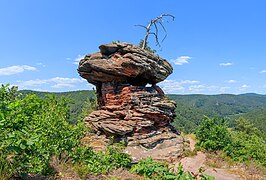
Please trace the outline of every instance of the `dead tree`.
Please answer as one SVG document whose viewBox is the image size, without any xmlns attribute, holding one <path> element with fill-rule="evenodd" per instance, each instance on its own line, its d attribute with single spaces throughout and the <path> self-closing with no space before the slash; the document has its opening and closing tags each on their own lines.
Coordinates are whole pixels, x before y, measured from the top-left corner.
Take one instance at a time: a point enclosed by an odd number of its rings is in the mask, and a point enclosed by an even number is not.
<svg viewBox="0 0 266 180">
<path fill-rule="evenodd" d="M 167 33 L 165 28 L 163 24 L 164 20 L 164 18 L 168 17 L 172 17 L 173 22 L 175 17 L 173 15 L 169 14 L 161 14 L 161 15 L 154 19 L 152 19 L 148 25 L 149 26 L 139 25 L 135 25 L 138 26 L 142 27 L 146 29 L 146 31 L 142 46 L 142 47 L 140 48 L 145 49 L 147 42 L 148 36 L 151 34 L 155 36 L 156 44 L 160 46 L 159 40 L 158 37 L 158 26 L 162 26 L 161 27 L 165 33 L 165 35 L 162 41 L 161 41 L 162 43 L 167 36 Z M 155 29 L 155 32 L 150 32 L 152 27 L 153 25 Z"/>
</svg>

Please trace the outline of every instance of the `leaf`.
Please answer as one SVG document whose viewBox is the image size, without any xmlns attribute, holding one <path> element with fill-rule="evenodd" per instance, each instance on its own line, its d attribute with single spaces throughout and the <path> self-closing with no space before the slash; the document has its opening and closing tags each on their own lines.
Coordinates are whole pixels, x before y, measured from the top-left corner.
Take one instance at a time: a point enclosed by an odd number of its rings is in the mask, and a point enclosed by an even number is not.
<svg viewBox="0 0 266 180">
<path fill-rule="evenodd" d="M 24 150 L 25 148 L 26 150 L 26 147 L 23 142 L 22 144 L 21 142 L 20 147 L 20 148 Z"/>
</svg>

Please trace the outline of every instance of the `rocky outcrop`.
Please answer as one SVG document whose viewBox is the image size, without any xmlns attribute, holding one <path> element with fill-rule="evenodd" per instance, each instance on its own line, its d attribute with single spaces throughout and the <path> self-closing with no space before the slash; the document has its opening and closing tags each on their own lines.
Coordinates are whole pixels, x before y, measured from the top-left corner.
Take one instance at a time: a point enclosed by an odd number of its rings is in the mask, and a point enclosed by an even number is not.
<svg viewBox="0 0 266 180">
<path fill-rule="evenodd" d="M 151 84 L 155 84 L 166 79 L 167 76 L 172 73 L 173 70 L 171 65 L 165 60 L 154 54 L 140 48 L 134 45 L 125 43 L 118 43 L 116 44 L 109 44 L 100 46 L 100 52 L 86 55 L 84 59 L 81 60 L 79 66 L 78 71 L 81 76 L 86 79 L 91 83 L 96 85 L 100 83 L 116 81 L 117 82 L 127 82 L 133 85 L 140 86 L 144 86 L 148 83 Z"/>
<path fill-rule="evenodd" d="M 87 55 L 80 61 L 78 70 L 79 74 L 89 82 L 95 85 L 97 90 L 98 104 L 98 110 L 91 113 L 85 120 L 86 124 L 94 130 L 100 135 L 111 136 L 118 140 L 122 140 L 126 141 L 128 145 L 126 151 L 137 161 L 145 157 L 150 156 L 156 159 L 167 159 L 176 157 L 181 155 L 185 147 L 185 141 L 174 129 L 170 124 L 173 120 L 175 116 L 175 102 L 165 97 L 162 90 L 156 83 L 163 81 L 173 70 L 170 64 L 165 60 L 153 54 L 134 45 L 126 43 L 118 43 L 114 44 L 100 45 L 100 52 Z M 149 87 L 145 86 L 150 83 Z"/>
</svg>

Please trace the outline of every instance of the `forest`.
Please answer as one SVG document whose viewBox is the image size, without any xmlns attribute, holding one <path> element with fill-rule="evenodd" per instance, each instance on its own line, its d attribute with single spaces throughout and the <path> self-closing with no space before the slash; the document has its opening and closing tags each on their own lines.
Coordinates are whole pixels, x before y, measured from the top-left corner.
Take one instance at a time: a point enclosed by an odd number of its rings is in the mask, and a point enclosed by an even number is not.
<svg viewBox="0 0 266 180">
<path fill-rule="evenodd" d="M 253 124 L 260 130 L 263 132 L 266 132 L 266 124 L 264 123 L 266 120 L 266 95 L 255 94 L 249 93 L 251 94 L 245 94 L 235 95 L 231 94 L 209 95 L 194 94 L 188 95 L 178 95 L 172 94 L 166 95 L 171 99 L 175 100 L 177 105 L 176 110 L 176 115 L 175 122 L 173 124 L 177 129 L 186 133 L 192 133 L 200 123 L 204 116 L 222 118 L 226 118 L 230 127 L 234 126 L 234 121 L 240 117 L 244 118 Z M 28 94 L 34 94 L 38 97 L 44 97 L 48 94 L 52 94 L 58 97 L 66 96 L 70 101 L 70 118 L 73 122 L 80 115 L 84 106 L 90 104 L 95 104 L 96 100 L 95 92 L 92 90 L 87 90 L 64 92 L 59 92 L 55 93 L 49 92 L 44 92 L 28 90 L 21 90 L 20 92 L 24 97 Z"/>
<path fill-rule="evenodd" d="M 137 179 L 143 177 L 149 179 L 213 179 L 213 177 L 205 175 L 203 170 L 197 174 L 192 174 L 183 170 L 179 163 L 178 173 L 173 173 L 170 166 L 166 163 L 153 161 L 151 158 L 145 159 L 136 164 L 131 164 L 131 157 L 123 152 L 124 143 L 118 143 L 110 144 L 106 151 L 96 152 L 92 148 L 81 145 L 81 139 L 89 130 L 82 121 L 84 117 L 96 108 L 96 99 L 94 91 L 78 91 L 58 93 L 42 92 L 28 90 L 18 91 L 16 87 L 11 87 L 8 85 L 2 85 L 0 91 L 0 134 L 1 144 L 0 149 L 1 153 L 0 158 L 0 179 L 6 179 L 15 178 L 28 179 L 36 174 L 54 178 L 59 177 L 64 178 L 69 171 L 72 177 L 77 177 L 84 179 L 91 177 L 103 177 L 100 175 L 106 175 L 116 169 L 122 168 L 133 174 L 133 178 Z M 235 162 L 248 163 L 255 163 L 265 170 L 266 162 L 265 126 L 266 96 L 254 94 L 245 94 L 241 95 L 168 95 L 168 98 L 175 100 L 177 104 L 176 111 L 176 117 L 173 123 L 177 130 L 185 134 L 192 133 L 196 135 L 197 140 L 197 150 L 203 149 L 210 152 L 222 151 L 229 159 Z M 116 177 L 107 177 L 116 179 Z"/>
</svg>

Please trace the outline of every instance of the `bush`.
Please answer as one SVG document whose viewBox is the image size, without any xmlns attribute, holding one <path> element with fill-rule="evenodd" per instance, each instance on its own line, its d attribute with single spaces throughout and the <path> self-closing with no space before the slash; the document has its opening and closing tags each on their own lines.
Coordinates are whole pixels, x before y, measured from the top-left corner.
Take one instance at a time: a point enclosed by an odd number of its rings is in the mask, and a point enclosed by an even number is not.
<svg viewBox="0 0 266 180">
<path fill-rule="evenodd" d="M 122 149 L 117 147 L 113 147 L 109 146 L 106 151 L 102 152 L 98 152 L 93 151 L 91 147 L 78 147 L 70 156 L 75 164 L 82 164 L 86 166 L 86 169 L 88 173 L 97 174 L 105 174 L 111 171 L 112 170 L 120 168 L 120 167 L 125 168 L 129 168 L 131 165 L 131 159 L 129 155 L 122 152 Z"/>
<path fill-rule="evenodd" d="M 214 178 L 210 176 L 203 175 L 203 173 L 201 170 L 198 175 L 193 175 L 189 172 L 186 173 L 183 169 L 183 168 L 180 162 L 177 169 L 177 173 L 173 173 L 169 167 L 169 165 L 165 163 L 161 162 L 157 162 L 153 160 L 151 159 L 153 158 L 149 158 L 142 160 L 137 164 L 131 167 L 130 171 L 137 174 L 142 175 L 146 178 L 150 179 L 167 180 L 177 180 L 175 179 L 182 180 L 188 180 L 186 179 L 192 180 L 196 179 L 209 180 L 213 180 Z"/>
<path fill-rule="evenodd" d="M 266 145 L 265 141 L 262 137 L 262 132 L 259 131 L 253 124 L 242 118 L 240 118 L 236 121 L 234 130 L 228 130 L 227 125 L 224 120 L 212 119 L 205 117 L 196 132 L 196 135 L 199 141 L 198 146 L 202 147 L 208 150 L 222 150 L 235 161 L 245 162 L 256 161 L 266 167 Z"/>
<path fill-rule="evenodd" d="M 254 160 L 260 163 L 264 166 L 266 166 L 266 144 L 264 138 L 263 140 L 262 132 L 257 129 L 254 125 L 245 119 L 243 118 L 238 118 L 240 119 L 236 120 L 236 125 L 235 130 L 230 133 L 232 138 L 231 143 L 223 150 L 234 160 L 243 162 L 248 161 L 254 161 Z"/>
<path fill-rule="evenodd" d="M 59 100 L 54 96 L 51 95 L 45 98 L 38 98 L 34 95 L 28 95 L 24 98 L 20 99 L 16 88 L 2 85 L 0 92 L 0 106 L 1 110 L 0 115 L 0 135 L 1 143 L 0 145 L 1 161 L 4 161 L 12 167 L 14 174 L 22 175 L 29 172 L 33 173 L 48 174 L 50 173 L 49 163 L 50 157 L 54 154 L 59 155 L 65 151 L 69 152 L 70 151 L 79 144 L 79 140 L 83 133 L 83 125 L 80 123 L 76 125 L 71 124 L 67 121 L 69 117 L 69 110 L 68 101 L 63 97 Z"/>
<path fill-rule="evenodd" d="M 230 135 L 227 128 L 228 128 L 225 120 L 223 119 L 212 118 L 212 119 L 205 116 L 198 128 L 196 132 L 197 139 L 200 141 L 197 144 L 197 145 L 206 149 L 207 150 L 221 150 L 229 144 L 231 140 L 230 137 Z"/>
</svg>

